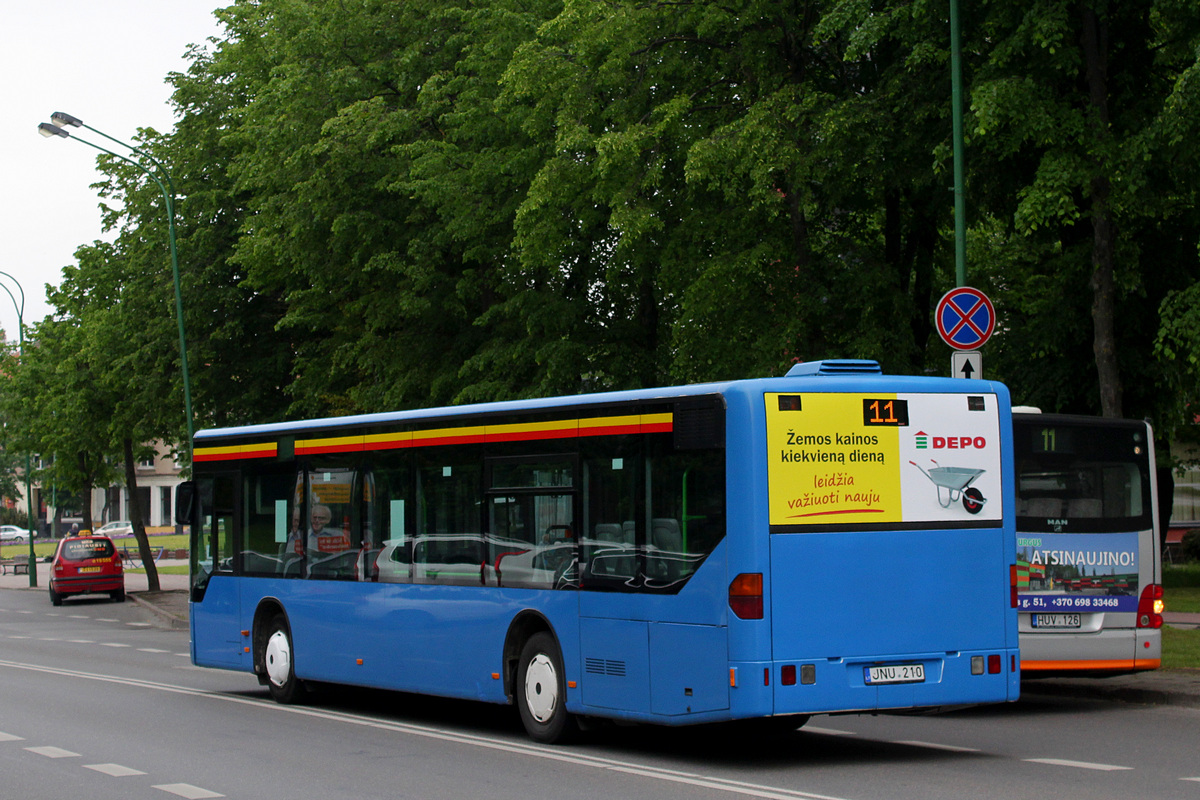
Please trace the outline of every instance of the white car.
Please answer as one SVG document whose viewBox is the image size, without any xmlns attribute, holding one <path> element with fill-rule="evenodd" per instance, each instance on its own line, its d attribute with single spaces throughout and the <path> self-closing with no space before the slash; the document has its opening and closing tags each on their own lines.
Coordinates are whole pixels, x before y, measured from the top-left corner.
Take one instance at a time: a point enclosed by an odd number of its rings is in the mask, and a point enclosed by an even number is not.
<svg viewBox="0 0 1200 800">
<path fill-rule="evenodd" d="M 132 525 L 130 521 L 114 521 L 104 525 L 94 532 L 95 535 L 115 538 L 132 535 Z"/>
<path fill-rule="evenodd" d="M 15 525 L 4 525 L 0 527 L 0 541 L 6 542 L 17 541 L 24 542 L 37 535 L 30 531 Z"/>
</svg>

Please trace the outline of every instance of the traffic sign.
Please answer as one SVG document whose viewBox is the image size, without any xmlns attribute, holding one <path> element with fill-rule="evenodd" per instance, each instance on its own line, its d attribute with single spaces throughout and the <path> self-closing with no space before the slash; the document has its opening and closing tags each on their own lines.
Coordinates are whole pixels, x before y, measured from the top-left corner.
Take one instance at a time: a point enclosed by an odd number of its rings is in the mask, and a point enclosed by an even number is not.
<svg viewBox="0 0 1200 800">
<path fill-rule="evenodd" d="M 982 292 L 971 287 L 958 287 L 947 292 L 938 303 L 935 318 L 939 334 L 948 345 L 959 350 L 974 350 L 983 345 L 990 337 L 995 327 L 996 317 L 992 303 Z"/>
<path fill-rule="evenodd" d="M 951 376 L 956 378 L 977 379 L 982 379 L 982 354 L 976 350 L 970 351 L 957 351 L 952 353 L 952 365 Z"/>
</svg>

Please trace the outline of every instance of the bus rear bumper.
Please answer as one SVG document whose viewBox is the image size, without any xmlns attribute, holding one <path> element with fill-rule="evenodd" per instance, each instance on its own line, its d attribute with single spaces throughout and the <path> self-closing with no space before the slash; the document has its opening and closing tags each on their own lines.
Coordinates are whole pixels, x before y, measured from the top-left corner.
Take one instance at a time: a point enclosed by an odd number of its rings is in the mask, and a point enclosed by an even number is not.
<svg viewBox="0 0 1200 800">
<path fill-rule="evenodd" d="M 1013 701 L 1019 698 L 1019 654 L 1015 648 L 984 651 L 908 654 L 887 658 L 858 659 L 854 658 L 738 664 L 731 671 L 731 710 L 735 716 L 927 708 Z"/>
<path fill-rule="evenodd" d="M 1161 666 L 1161 630 L 1152 628 L 1120 628 L 1087 633 L 1071 633 L 1021 634 L 1021 669 L 1028 677 L 1068 674 L 1117 674 L 1156 669 Z"/>
</svg>

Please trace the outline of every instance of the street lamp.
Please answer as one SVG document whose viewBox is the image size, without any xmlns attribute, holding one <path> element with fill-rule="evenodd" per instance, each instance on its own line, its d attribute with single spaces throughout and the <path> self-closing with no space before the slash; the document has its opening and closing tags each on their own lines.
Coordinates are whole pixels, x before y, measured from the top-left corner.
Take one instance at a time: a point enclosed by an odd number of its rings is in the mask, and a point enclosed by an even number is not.
<svg viewBox="0 0 1200 800">
<path fill-rule="evenodd" d="M 176 243 L 174 204 L 174 188 L 168 171 L 152 156 L 134 146 L 116 139 L 84 123 L 79 119 L 63 112 L 54 112 L 51 117 L 53 123 L 40 123 L 38 129 L 40 134 L 48 138 L 53 137 L 70 138 L 113 156 L 139 169 L 155 182 L 162 193 L 167 208 L 169 245 L 175 298 L 188 441 L 187 448 L 190 464 L 194 431 L 186 339 Z M 137 161 L 71 134 L 61 126 L 82 127 L 124 147 L 133 153 L 146 159 L 154 165 L 154 170 Z M 159 173 L 167 180 L 167 186 L 159 179 Z"/>
<path fill-rule="evenodd" d="M 28 517 L 29 545 L 28 566 L 29 584 L 32 589 L 37 587 L 37 578 L 36 557 L 34 547 L 34 539 L 36 535 L 34 524 L 33 499 L 31 487 L 31 457 L 27 452 L 25 468 L 26 498 Z M 19 339 L 19 354 L 23 360 L 24 332 L 23 316 L 25 296 L 20 282 L 13 275 L 0 270 L 0 275 L 11 280 L 16 287 L 20 295 L 19 301 L 7 284 L 0 281 L 0 285 L 12 300 L 17 314 Z"/>
</svg>

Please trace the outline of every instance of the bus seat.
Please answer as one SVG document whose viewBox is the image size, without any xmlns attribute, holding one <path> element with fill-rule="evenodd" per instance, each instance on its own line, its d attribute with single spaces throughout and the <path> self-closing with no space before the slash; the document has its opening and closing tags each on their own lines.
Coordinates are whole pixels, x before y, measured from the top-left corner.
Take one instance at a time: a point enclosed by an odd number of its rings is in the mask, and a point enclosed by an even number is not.
<svg viewBox="0 0 1200 800">
<path fill-rule="evenodd" d="M 654 518 L 652 522 L 652 544 L 660 550 L 671 552 L 682 552 L 682 538 L 678 520 L 671 518 Z"/>
<path fill-rule="evenodd" d="M 1081 498 L 1069 500 L 1067 513 L 1070 518 L 1090 518 L 1094 519 L 1103 517 L 1103 511 L 1101 499 L 1096 498 Z"/>
<path fill-rule="evenodd" d="M 599 541 L 609 543 L 616 543 L 621 541 L 622 537 L 622 531 L 620 523 L 598 523 L 595 527 L 595 538 Z"/>
<path fill-rule="evenodd" d="M 632 546 L 636 541 L 636 525 L 635 521 L 630 520 L 622 523 L 622 534 L 621 543 Z"/>
<path fill-rule="evenodd" d="M 1062 517 L 1063 513 L 1063 503 L 1057 498 L 1036 497 L 1029 499 L 1021 498 L 1017 515 L 1050 519 Z"/>
</svg>

